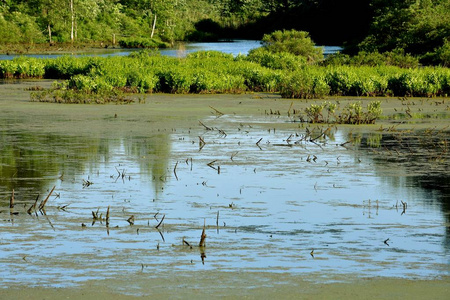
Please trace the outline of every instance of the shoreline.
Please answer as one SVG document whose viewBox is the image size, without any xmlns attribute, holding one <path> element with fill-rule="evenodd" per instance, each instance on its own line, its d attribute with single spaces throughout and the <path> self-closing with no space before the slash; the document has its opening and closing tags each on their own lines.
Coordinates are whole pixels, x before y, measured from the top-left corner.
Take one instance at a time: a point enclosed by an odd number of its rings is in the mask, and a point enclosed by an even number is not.
<svg viewBox="0 0 450 300">
<path fill-rule="evenodd" d="M 113 50 L 120 51 L 132 50 L 136 48 L 124 48 L 120 46 L 116 43 L 116 45 L 111 45 L 110 43 L 99 42 L 95 43 L 81 44 L 61 43 L 49 44 L 50 43 L 42 44 L 16 44 L 0 45 L 0 55 L 34 55 L 73 54 L 81 54 L 86 53 L 108 51 Z"/>
<path fill-rule="evenodd" d="M 209 299 L 213 298 L 230 299 L 243 298 L 252 299 L 277 297 L 283 299 L 447 299 L 450 291 L 450 277 L 429 280 L 419 279 L 382 278 L 353 278 L 343 275 L 335 278 L 335 282 L 327 283 L 313 281 L 310 275 L 295 275 L 284 273 L 252 272 L 242 272 L 190 271 L 182 272 L 176 271 L 159 274 L 156 269 L 125 276 L 121 278 L 112 278 L 85 282 L 79 286 L 62 288 L 18 286 L 0 289 L 0 296 L 4 299 L 106 299 L 112 297 L 118 299 L 157 298 L 184 299 L 194 297 L 198 299 Z"/>
</svg>

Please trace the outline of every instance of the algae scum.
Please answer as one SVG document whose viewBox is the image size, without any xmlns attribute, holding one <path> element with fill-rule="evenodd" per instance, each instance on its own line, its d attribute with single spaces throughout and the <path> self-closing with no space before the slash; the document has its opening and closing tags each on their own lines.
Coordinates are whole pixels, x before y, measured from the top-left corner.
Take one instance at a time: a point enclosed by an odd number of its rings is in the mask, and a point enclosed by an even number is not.
<svg viewBox="0 0 450 300">
<path fill-rule="evenodd" d="M 146 104 L 123 106 L 70 106 L 17 102 L 16 106 L 26 107 L 18 113 L 10 106 L 2 108 L 0 138 L 1 203 L 0 216 L 0 275 L 3 287 L 17 284 L 55 286 L 67 286 L 88 280 L 115 277 L 138 273 L 149 277 L 158 276 L 158 271 L 180 272 L 194 270 L 286 272 L 330 280 L 337 275 L 380 276 L 430 278 L 449 274 L 449 172 L 448 131 L 439 129 L 403 130 L 385 127 L 320 126 L 289 122 L 289 117 L 258 113 L 244 114 L 218 113 L 223 103 L 200 97 L 198 105 L 207 108 L 208 113 L 186 114 L 153 113 L 152 117 L 144 121 L 138 112 L 149 113 L 161 96 L 156 95 Z M 42 211 L 30 209 L 39 194 L 38 204 L 55 188 Z M 226 100 L 236 105 L 252 97 L 243 95 Z M 206 234 L 205 247 L 199 247 L 203 228 Z M 99 110 L 93 118 L 87 110 Z M 14 189 L 14 208 L 9 207 Z M 178 101 L 170 104 L 176 111 Z"/>
</svg>

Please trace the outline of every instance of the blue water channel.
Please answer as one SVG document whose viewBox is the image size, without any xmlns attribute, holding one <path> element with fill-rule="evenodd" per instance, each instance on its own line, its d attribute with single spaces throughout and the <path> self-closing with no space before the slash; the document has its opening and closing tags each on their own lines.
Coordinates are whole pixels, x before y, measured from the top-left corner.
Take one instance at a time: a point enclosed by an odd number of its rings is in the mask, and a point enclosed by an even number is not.
<svg viewBox="0 0 450 300">
<path fill-rule="evenodd" d="M 161 49 L 159 50 L 162 55 L 177 57 L 183 57 L 189 53 L 205 50 L 220 51 L 226 53 L 232 54 L 236 56 L 240 54 L 245 55 L 252 49 L 257 48 L 261 46 L 261 42 L 256 40 L 235 40 L 233 41 L 198 43 L 191 43 L 181 44 L 173 48 Z M 139 51 L 139 49 L 103 49 L 98 51 L 86 52 L 79 54 L 63 54 L 59 53 L 39 54 L 28 54 L 12 55 L 0 54 L 0 60 L 10 60 L 20 56 L 40 58 L 55 58 L 64 55 L 72 55 L 77 57 L 82 56 L 100 56 L 104 57 L 113 56 L 126 56 L 135 51 Z M 337 46 L 323 46 L 325 56 L 342 50 L 342 48 Z"/>
</svg>

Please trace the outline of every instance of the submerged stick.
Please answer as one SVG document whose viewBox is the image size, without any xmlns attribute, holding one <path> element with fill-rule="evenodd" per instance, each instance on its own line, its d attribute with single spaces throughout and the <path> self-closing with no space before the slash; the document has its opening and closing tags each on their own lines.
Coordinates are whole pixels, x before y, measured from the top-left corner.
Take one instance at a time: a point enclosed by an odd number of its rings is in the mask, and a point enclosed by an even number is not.
<svg viewBox="0 0 450 300">
<path fill-rule="evenodd" d="M 155 228 L 158 229 L 159 227 L 162 223 L 164 220 L 165 216 L 164 214 L 161 220 Z"/>
<path fill-rule="evenodd" d="M 176 163 L 173 171 L 176 179 L 178 182 L 178 177 L 176 171 L 177 166 L 178 164 L 178 160 Z"/>
<path fill-rule="evenodd" d="M 212 128 L 207 126 L 203 123 L 200 121 L 199 120 L 199 124 L 203 126 L 206 130 L 210 131 L 214 129 Z"/>
<path fill-rule="evenodd" d="M 110 206 L 108 206 L 106 214 L 106 224 L 107 228 L 109 225 L 109 218 L 110 210 Z"/>
<path fill-rule="evenodd" d="M 14 208 L 14 202 L 15 198 L 14 195 L 15 193 L 13 188 L 12 193 L 10 200 L 10 208 Z"/>
<path fill-rule="evenodd" d="M 205 229 L 206 225 L 206 221 L 204 219 L 204 224 L 202 232 L 201 237 L 199 244 L 199 247 L 205 247 L 205 242 L 206 236 Z"/>
<path fill-rule="evenodd" d="M 199 151 L 201 151 L 206 144 L 206 143 L 202 137 L 200 135 L 199 138 Z"/>
<path fill-rule="evenodd" d="M 214 108 L 215 107 L 210 106 L 209 107 L 215 111 L 217 115 L 221 116 L 225 114 L 221 112 Z"/>
<path fill-rule="evenodd" d="M 27 211 L 27 212 L 30 216 L 33 210 L 36 211 L 36 206 L 39 199 L 40 195 L 38 194 L 34 203 Z"/>
<path fill-rule="evenodd" d="M 39 210 L 43 210 L 49 198 L 53 192 L 56 186 L 54 186 L 48 195 L 41 203 L 39 207 Z"/>
<path fill-rule="evenodd" d="M 291 104 L 288 110 L 288 117 L 290 117 L 290 112 L 294 103 L 292 101 Z"/>
</svg>

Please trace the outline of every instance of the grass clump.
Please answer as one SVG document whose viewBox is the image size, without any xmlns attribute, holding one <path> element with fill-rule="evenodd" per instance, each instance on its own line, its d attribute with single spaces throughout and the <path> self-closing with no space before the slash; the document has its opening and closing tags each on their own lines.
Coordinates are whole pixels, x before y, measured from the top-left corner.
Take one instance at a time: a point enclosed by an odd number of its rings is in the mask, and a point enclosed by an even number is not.
<svg viewBox="0 0 450 300">
<path fill-rule="evenodd" d="M 320 104 L 312 104 L 304 110 L 307 117 L 307 121 L 311 123 L 326 123 L 349 124 L 357 125 L 364 124 L 375 124 L 375 121 L 382 115 L 381 102 L 379 101 L 373 101 L 369 102 L 365 110 L 364 110 L 360 101 L 348 104 L 339 114 L 336 114 L 337 108 L 337 104 L 326 101 Z M 324 114 L 325 110 L 327 112 L 326 117 Z"/>
</svg>

